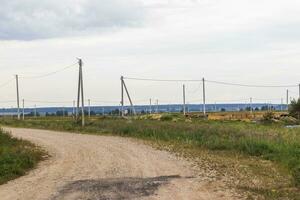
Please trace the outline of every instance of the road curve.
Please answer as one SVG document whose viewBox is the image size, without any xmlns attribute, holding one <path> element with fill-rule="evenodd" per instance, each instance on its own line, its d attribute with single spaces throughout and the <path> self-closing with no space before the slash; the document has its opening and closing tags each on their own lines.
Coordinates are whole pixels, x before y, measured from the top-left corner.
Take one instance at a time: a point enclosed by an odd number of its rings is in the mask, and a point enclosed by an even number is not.
<svg viewBox="0 0 300 200">
<path fill-rule="evenodd" d="M 156 199 L 164 200 L 181 199 L 191 200 L 195 199 L 199 200 L 216 199 L 234 199 L 230 192 L 220 191 L 211 184 L 204 182 L 190 166 L 188 162 L 167 152 L 156 150 L 135 140 L 131 139 L 116 137 L 88 135 L 67 133 L 43 130 L 22 129 L 12 128 L 6 128 L 4 129 L 10 131 L 13 136 L 25 139 L 35 143 L 47 150 L 51 157 L 47 160 L 40 163 L 38 167 L 24 176 L 0 186 L 0 200 L 59 200 L 63 199 L 70 200 L 84 199 L 107 200 Z"/>
</svg>

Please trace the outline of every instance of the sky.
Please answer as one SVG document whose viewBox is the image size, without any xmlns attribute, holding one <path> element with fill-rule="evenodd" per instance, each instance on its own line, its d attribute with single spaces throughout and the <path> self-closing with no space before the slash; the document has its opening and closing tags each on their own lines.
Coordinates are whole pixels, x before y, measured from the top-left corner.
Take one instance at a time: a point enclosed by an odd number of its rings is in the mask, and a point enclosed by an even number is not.
<svg viewBox="0 0 300 200">
<path fill-rule="evenodd" d="M 85 100 L 91 99 L 92 105 L 103 105 L 120 104 L 120 76 L 142 78 L 167 79 L 203 79 L 234 83 L 257 85 L 298 85 L 300 81 L 300 2 L 296 0 L 100 0 L 25 0 L 1 0 L 0 19 L 0 107 L 15 107 L 16 95 L 14 75 L 19 74 L 20 99 L 25 99 L 26 106 L 69 106 L 76 98 L 78 75 L 77 58 L 82 58 L 84 64 L 83 71 Z M 161 104 L 182 103 L 182 84 L 187 85 L 186 98 L 188 103 L 202 103 L 202 82 L 158 82 L 125 80 L 134 104 L 148 104 L 150 98 L 154 100 L 158 99 Z M 222 85 L 206 82 L 207 103 L 248 102 L 251 96 L 254 102 L 264 102 L 280 103 L 282 98 L 286 103 L 286 89 L 289 89 L 291 97 L 298 97 L 298 88 L 253 88 Z M 39 78 L 35 77 L 57 71 L 74 64 L 74 66 L 53 75 Z"/>
</svg>

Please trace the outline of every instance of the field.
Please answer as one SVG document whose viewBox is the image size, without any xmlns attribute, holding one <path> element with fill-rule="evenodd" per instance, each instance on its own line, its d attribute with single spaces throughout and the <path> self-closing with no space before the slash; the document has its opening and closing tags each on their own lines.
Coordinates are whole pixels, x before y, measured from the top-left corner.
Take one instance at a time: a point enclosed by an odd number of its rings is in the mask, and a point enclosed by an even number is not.
<svg viewBox="0 0 300 200">
<path fill-rule="evenodd" d="M 1 119 L 0 123 L 5 126 L 26 127 L 69 131 L 81 133 L 117 135 L 124 137 L 130 137 L 142 139 L 149 142 L 158 148 L 166 149 L 187 157 L 193 160 L 198 160 L 200 167 L 215 168 L 218 173 L 225 176 L 229 176 L 233 179 L 229 184 L 250 194 L 262 195 L 267 199 L 287 198 L 291 199 L 295 199 L 299 198 L 300 175 L 300 133 L 299 129 L 287 129 L 281 124 L 262 124 L 238 121 L 227 121 L 191 119 L 184 119 L 177 116 L 162 116 L 160 120 L 148 119 L 130 119 L 126 120 L 117 118 L 100 118 L 96 117 L 89 119 L 85 128 L 81 128 L 80 123 L 75 122 L 70 118 L 60 118 L 54 117 L 30 119 L 23 121 L 19 121 L 8 119 Z M 206 163 L 205 167 L 202 163 Z"/>
<path fill-rule="evenodd" d="M 13 138 L 8 134 L 1 130 L 0 131 L 0 184 L 6 183 L 8 181 L 23 175 L 30 169 L 36 166 L 37 162 L 43 159 L 44 152 L 43 152 L 31 143 L 18 139 Z"/>
</svg>

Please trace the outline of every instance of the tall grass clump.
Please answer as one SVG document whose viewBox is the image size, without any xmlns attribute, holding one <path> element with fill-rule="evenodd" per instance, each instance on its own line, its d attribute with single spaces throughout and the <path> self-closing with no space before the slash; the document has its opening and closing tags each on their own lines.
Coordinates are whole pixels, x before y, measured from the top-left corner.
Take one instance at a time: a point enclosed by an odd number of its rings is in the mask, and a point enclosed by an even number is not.
<svg viewBox="0 0 300 200">
<path fill-rule="evenodd" d="M 7 133 L 0 129 L 0 185 L 8 181 L 23 175 L 30 169 L 34 167 L 42 158 L 44 153 L 32 144 L 26 141 L 14 138 L 13 138 Z"/>
</svg>

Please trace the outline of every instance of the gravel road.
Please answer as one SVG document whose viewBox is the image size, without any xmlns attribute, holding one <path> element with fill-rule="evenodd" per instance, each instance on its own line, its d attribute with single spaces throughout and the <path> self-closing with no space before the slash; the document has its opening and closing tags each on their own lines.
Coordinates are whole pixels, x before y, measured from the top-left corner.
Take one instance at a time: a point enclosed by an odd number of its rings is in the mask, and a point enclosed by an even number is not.
<svg viewBox="0 0 300 200">
<path fill-rule="evenodd" d="M 156 150 L 134 139 L 106 136 L 100 136 L 77 134 L 40 130 L 9 128 L 5 128 L 14 136 L 28 140 L 42 147 L 50 154 L 50 158 L 40 163 L 37 168 L 31 171 L 26 175 L 17 179 L 0 186 L 0 200 L 60 200 L 64 199 L 69 200 L 87 199 L 92 200 L 123 200 L 142 199 L 179 200 L 184 199 L 188 200 L 229 199 L 235 199 L 230 192 L 219 189 L 217 183 L 205 181 L 193 168 L 190 163 L 168 152 Z"/>
</svg>

